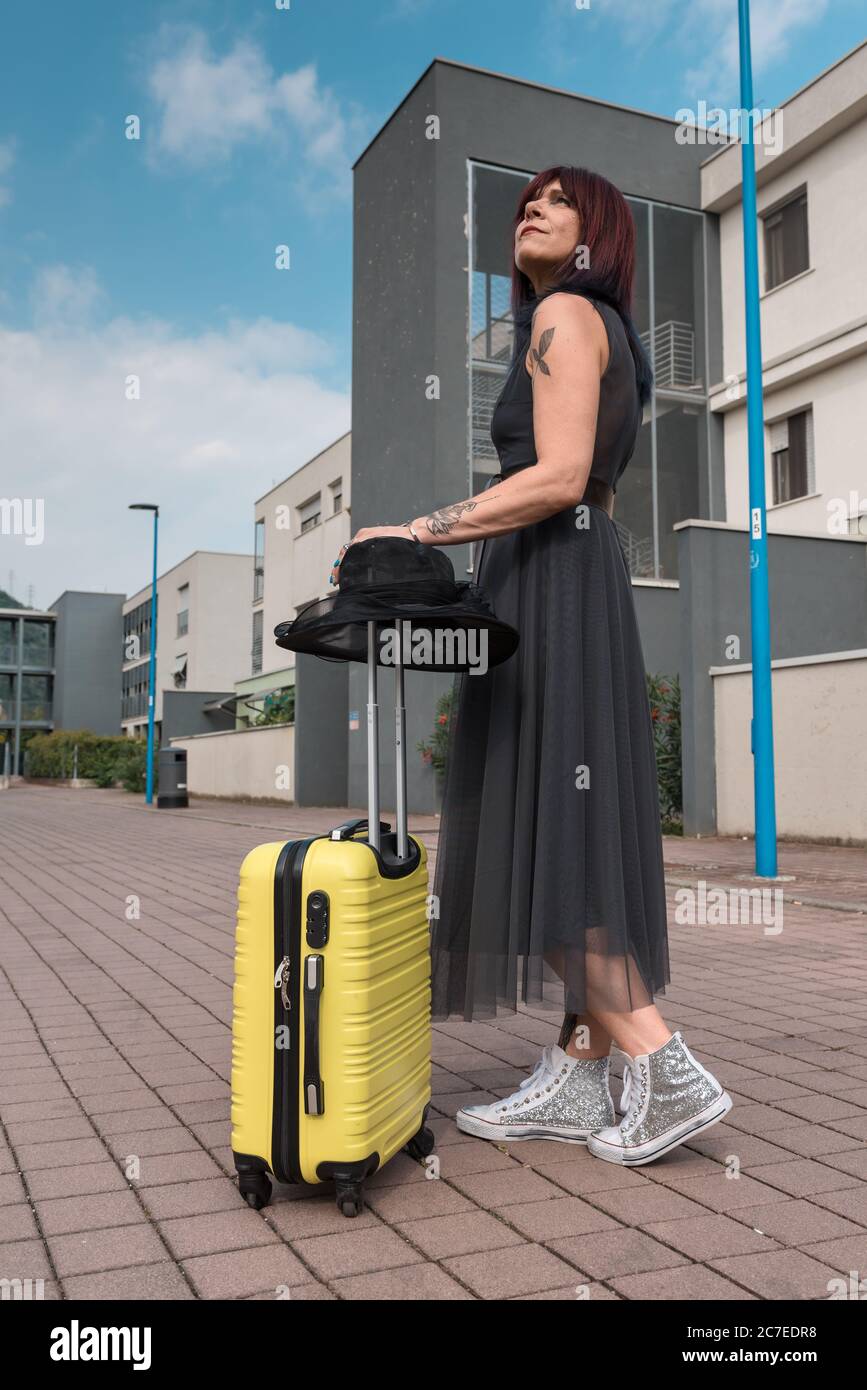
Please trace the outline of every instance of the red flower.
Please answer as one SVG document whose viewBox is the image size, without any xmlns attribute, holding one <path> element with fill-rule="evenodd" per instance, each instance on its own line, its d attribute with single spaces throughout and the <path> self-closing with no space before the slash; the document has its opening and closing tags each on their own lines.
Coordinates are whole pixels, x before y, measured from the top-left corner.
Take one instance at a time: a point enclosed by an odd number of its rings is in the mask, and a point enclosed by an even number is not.
<svg viewBox="0 0 867 1390">
<path fill-rule="evenodd" d="M 447 724 L 448 716 L 444 714 L 439 716 L 437 722 L 441 725 Z"/>
</svg>

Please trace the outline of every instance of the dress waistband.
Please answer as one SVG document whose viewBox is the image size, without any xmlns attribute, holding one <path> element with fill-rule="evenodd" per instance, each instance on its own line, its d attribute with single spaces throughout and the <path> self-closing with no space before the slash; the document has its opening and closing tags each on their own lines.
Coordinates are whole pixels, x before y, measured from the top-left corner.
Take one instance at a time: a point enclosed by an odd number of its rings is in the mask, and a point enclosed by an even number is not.
<svg viewBox="0 0 867 1390">
<path fill-rule="evenodd" d="M 600 479 L 590 476 L 587 480 L 581 503 L 595 506 L 605 511 L 609 517 L 613 518 L 614 510 L 614 491 L 609 484 Z M 520 464 L 495 474 L 488 486 L 498 480 L 503 480 L 528 467 L 535 466 L 534 464 Z"/>
</svg>

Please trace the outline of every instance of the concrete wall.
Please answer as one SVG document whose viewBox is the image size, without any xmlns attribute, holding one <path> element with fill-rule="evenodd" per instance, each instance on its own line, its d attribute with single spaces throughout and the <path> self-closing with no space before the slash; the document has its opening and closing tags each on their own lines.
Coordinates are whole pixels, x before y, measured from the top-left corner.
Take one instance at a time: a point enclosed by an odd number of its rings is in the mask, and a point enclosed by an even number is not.
<svg viewBox="0 0 867 1390">
<path fill-rule="evenodd" d="M 660 584 L 652 582 L 634 581 L 632 589 L 640 631 L 645 667 L 648 673 L 672 677 L 679 675 L 682 656 L 680 644 L 679 618 L 680 610 L 680 592 L 678 584 Z"/>
<path fill-rule="evenodd" d="M 716 831 L 716 793 L 714 759 L 714 701 L 711 668 L 740 665 L 750 660 L 749 547 L 747 528 L 702 521 L 689 521 L 678 525 L 681 606 L 680 617 L 684 820 L 686 834 L 710 834 Z M 867 646 L 867 542 L 859 539 L 777 534 L 768 537 L 773 660 L 860 649 Z M 778 769 L 799 753 L 782 735 L 774 742 Z"/>
<path fill-rule="evenodd" d="M 121 732 L 121 668 L 124 595 L 65 591 L 51 607 L 57 615 L 55 630 L 55 670 L 53 704 L 54 727 L 74 730 L 87 729 L 100 734 L 117 734 Z"/>
<path fill-rule="evenodd" d="M 346 807 L 348 792 L 348 664 L 327 661 L 300 652 L 296 656 L 295 679 L 295 801 L 300 806 L 320 805 Z"/>
<path fill-rule="evenodd" d="M 204 691 L 164 690 L 163 695 L 163 708 L 160 745 L 167 748 L 176 737 L 234 729 L 235 725 L 234 710 L 208 710 L 204 707 L 209 703 L 229 698 L 234 695 L 234 690 Z"/>
<path fill-rule="evenodd" d="M 558 162 L 585 164 L 611 178 L 624 193 L 699 209 L 701 164 L 707 148 L 676 143 L 674 122 L 439 61 L 430 67 L 355 166 L 352 445 L 353 529 L 378 522 L 396 522 L 468 496 L 468 159 L 530 172 Z M 408 678 L 408 748 L 430 733 L 436 696 L 450 685 L 449 677 L 416 674 Z M 434 778 L 415 753 L 410 755 L 409 808 L 430 811 L 434 804 Z M 363 732 L 349 737 L 349 798 L 354 805 L 366 800 Z M 661 629 L 647 641 L 649 663 L 671 665 L 674 646 Z M 350 670 L 349 706 L 363 712 L 366 696 L 364 667 Z M 718 360 L 718 296 L 709 295 L 711 362 Z M 468 575 L 469 548 L 447 547 L 458 580 Z M 718 282 L 715 237 L 708 238 L 708 285 Z M 641 609 L 654 621 L 668 599 L 650 602 L 642 594 Z M 426 120 L 431 114 L 440 116 L 440 139 L 426 140 Z M 432 374 L 439 378 L 439 400 L 426 399 L 426 381 Z"/>
<path fill-rule="evenodd" d="M 777 824 L 780 837 L 867 843 L 867 741 L 864 732 L 867 703 L 867 650 L 774 663 L 772 671 L 776 757 L 775 773 Z M 750 749 L 751 699 L 750 666 L 713 670 L 717 780 L 717 814 L 719 834 L 750 835 L 754 834 L 753 771 Z"/>
<path fill-rule="evenodd" d="M 292 801 L 294 797 L 294 725 L 269 725 L 247 730 L 235 730 L 173 739 L 170 746 L 187 750 L 188 788 L 191 794 L 238 799 L 263 799 Z"/>
</svg>

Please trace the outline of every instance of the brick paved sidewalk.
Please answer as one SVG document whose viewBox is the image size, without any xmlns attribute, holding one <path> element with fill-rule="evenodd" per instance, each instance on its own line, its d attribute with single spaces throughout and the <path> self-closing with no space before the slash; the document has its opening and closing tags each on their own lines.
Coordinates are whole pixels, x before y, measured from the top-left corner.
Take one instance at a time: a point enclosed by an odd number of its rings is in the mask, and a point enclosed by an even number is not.
<svg viewBox="0 0 867 1390">
<path fill-rule="evenodd" d="M 574 1299 L 579 1289 L 599 1299 L 827 1299 L 830 1281 L 867 1269 L 867 919 L 867 850 L 783 846 L 784 930 L 776 935 L 757 926 L 678 926 L 673 918 L 676 886 L 698 880 L 748 888 L 753 846 L 739 841 L 667 841 L 673 982 L 660 1003 L 667 1019 L 725 1084 L 736 1105 L 724 1125 L 652 1166 L 623 1172 L 572 1146 L 533 1141 L 501 1149 L 458 1133 L 451 1117 L 458 1103 L 508 1094 L 557 1032 L 558 1013 L 525 1012 L 491 1023 L 436 1025 L 433 1116 L 442 1178 L 427 1182 L 422 1168 L 400 1155 L 369 1183 L 365 1215 L 347 1222 L 325 1192 L 278 1188 L 273 1205 L 255 1214 L 238 1197 L 228 1143 L 232 942 L 238 864 L 253 844 L 324 829 L 342 814 L 200 801 L 187 812 L 157 812 L 122 792 L 15 787 L 0 798 L 0 1279 L 44 1279 L 46 1298 L 273 1298 L 280 1287 L 293 1299 Z M 437 821 L 420 817 L 412 826 L 434 850 Z"/>
</svg>

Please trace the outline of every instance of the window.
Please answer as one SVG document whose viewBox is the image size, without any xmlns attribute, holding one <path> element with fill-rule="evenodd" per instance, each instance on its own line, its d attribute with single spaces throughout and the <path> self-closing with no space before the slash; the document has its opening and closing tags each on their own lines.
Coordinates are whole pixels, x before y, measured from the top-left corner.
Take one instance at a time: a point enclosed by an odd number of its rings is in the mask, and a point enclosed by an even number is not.
<svg viewBox="0 0 867 1390">
<path fill-rule="evenodd" d="M 151 603 L 149 598 L 124 615 L 123 624 L 123 662 L 137 661 L 150 654 Z M 157 617 L 159 614 L 159 594 L 157 594 Z"/>
<path fill-rule="evenodd" d="M 185 689 L 187 681 L 187 669 L 188 661 L 187 654 L 183 654 L 175 657 L 173 672 L 173 681 L 176 689 Z"/>
<path fill-rule="evenodd" d="M 50 668 L 53 664 L 53 623 L 43 621 L 24 619 L 23 624 L 23 665 L 31 667 Z"/>
<path fill-rule="evenodd" d="M 802 189 L 784 203 L 763 213 L 765 264 L 765 290 L 769 291 L 793 278 L 809 268 L 809 258 L 806 189 Z"/>
<path fill-rule="evenodd" d="M 17 622 L 13 619 L 0 619 L 0 665 L 17 666 L 18 653 Z"/>
<path fill-rule="evenodd" d="M 332 515 L 338 514 L 342 509 L 342 479 L 331 484 L 332 504 Z"/>
<path fill-rule="evenodd" d="M 321 515 L 321 499 L 318 495 L 298 508 L 300 528 L 300 534 L 303 534 L 319 524 Z"/>
<path fill-rule="evenodd" d="M 46 722 L 52 720 L 52 677 L 47 675 L 23 675 L 21 679 L 21 721 Z"/>
<path fill-rule="evenodd" d="M 189 583 L 179 586 L 177 601 L 177 637 L 187 635 L 189 628 Z"/>
<path fill-rule="evenodd" d="M 773 499 L 775 505 L 804 497 L 815 491 L 815 476 L 812 410 L 804 410 L 770 425 L 768 431 L 771 456 Z"/>
<path fill-rule="evenodd" d="M 256 521 L 254 539 L 254 583 L 253 602 L 261 601 L 264 594 L 264 558 L 265 536 L 265 522 L 264 518 Z"/>
<path fill-rule="evenodd" d="M 261 609 L 253 613 L 252 640 L 252 675 L 261 674 L 263 659 L 263 613 Z"/>
<path fill-rule="evenodd" d="M 15 676 L 10 673 L 0 674 L 0 724 L 14 722 L 16 697 L 15 682 Z"/>
</svg>

